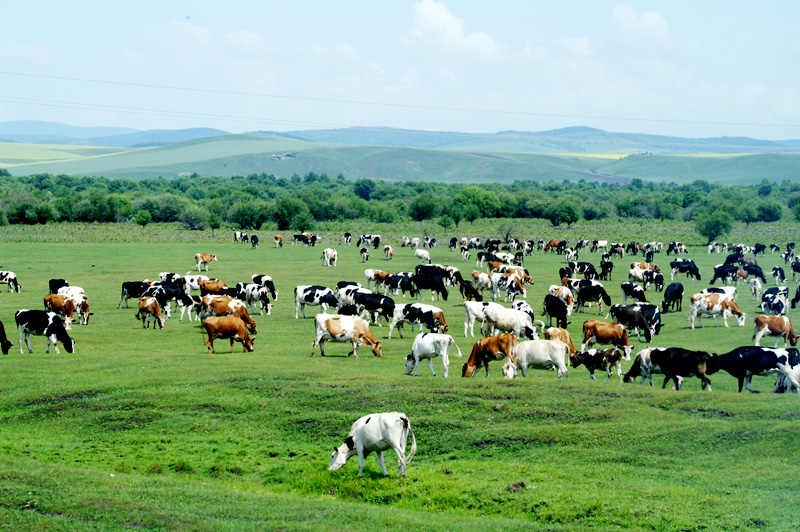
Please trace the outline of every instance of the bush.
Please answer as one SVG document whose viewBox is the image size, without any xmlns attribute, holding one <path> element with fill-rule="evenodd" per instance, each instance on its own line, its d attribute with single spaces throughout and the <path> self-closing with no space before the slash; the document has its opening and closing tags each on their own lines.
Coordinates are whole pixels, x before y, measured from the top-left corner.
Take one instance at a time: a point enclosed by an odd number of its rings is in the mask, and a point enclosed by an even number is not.
<svg viewBox="0 0 800 532">
<path fill-rule="evenodd" d="M 191 205 L 186 207 L 179 217 L 180 222 L 190 230 L 205 230 L 208 224 L 209 214 L 207 210 L 201 207 L 195 205 Z"/>
<path fill-rule="evenodd" d="M 700 235 L 706 238 L 708 244 L 731 232 L 733 221 L 732 217 L 727 211 L 719 210 L 715 210 L 709 214 L 708 211 L 698 213 L 696 220 L 696 229 Z"/>
</svg>

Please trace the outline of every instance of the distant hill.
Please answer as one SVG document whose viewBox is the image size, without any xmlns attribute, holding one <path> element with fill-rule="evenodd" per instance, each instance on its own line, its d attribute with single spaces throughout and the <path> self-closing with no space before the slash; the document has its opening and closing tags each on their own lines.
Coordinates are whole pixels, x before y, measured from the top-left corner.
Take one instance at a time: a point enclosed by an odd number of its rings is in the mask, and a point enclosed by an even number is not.
<svg viewBox="0 0 800 532">
<path fill-rule="evenodd" d="M 159 146 L 191 139 L 230 134 L 224 131 L 208 128 L 198 128 L 174 130 L 139 130 L 132 128 L 106 127 L 83 127 L 43 121 L 10 121 L 0 123 L 0 142 L 13 142 L 35 144 L 75 145 L 94 146 L 133 147 Z"/>
</svg>

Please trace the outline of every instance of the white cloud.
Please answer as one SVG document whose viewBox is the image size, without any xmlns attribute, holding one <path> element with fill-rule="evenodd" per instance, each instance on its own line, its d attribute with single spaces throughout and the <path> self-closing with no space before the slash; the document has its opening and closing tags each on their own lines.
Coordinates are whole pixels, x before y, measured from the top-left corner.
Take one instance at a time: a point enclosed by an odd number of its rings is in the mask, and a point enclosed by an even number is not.
<svg viewBox="0 0 800 532">
<path fill-rule="evenodd" d="M 242 30 L 240 31 L 225 34 L 220 36 L 220 41 L 229 45 L 245 53 L 258 54 L 268 51 L 273 47 L 265 40 L 261 34 L 248 31 Z"/>
<path fill-rule="evenodd" d="M 590 42 L 588 38 L 567 38 L 559 41 L 562 46 L 570 53 L 581 58 L 587 58 L 591 56 Z"/>
<path fill-rule="evenodd" d="M 434 46 L 447 51 L 480 58 L 484 60 L 494 60 L 504 58 L 508 52 L 506 45 L 483 32 L 466 33 L 464 21 L 451 13 L 443 3 L 432 0 L 423 0 L 413 6 L 415 12 L 414 21 L 414 27 L 409 31 L 412 38 L 423 43 Z"/>
<path fill-rule="evenodd" d="M 616 5 L 613 11 L 613 19 L 617 26 L 623 30 L 646 40 L 652 40 L 658 43 L 665 48 L 672 48 L 674 44 L 670 31 L 668 23 L 660 13 L 652 11 L 646 11 L 638 16 L 632 7 L 623 5 Z"/>
<path fill-rule="evenodd" d="M 0 58 L 15 60 L 20 60 L 34 63 L 38 65 L 47 65 L 52 63 L 53 57 L 53 52 L 51 48 L 47 46 L 42 46 L 27 44 L 20 44 L 15 42 L 11 42 L 4 46 L 0 47 Z"/>
<path fill-rule="evenodd" d="M 354 62 L 360 60 L 359 52 L 350 43 L 338 43 L 331 47 L 325 47 L 317 46 L 313 48 L 313 52 L 318 55 L 331 58 Z"/>
</svg>

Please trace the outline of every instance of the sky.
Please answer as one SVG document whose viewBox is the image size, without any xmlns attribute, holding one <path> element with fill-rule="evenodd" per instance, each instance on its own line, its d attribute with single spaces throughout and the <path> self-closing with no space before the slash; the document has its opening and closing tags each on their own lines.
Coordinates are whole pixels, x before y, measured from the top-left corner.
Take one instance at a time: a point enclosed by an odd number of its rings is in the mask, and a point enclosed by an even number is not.
<svg viewBox="0 0 800 532">
<path fill-rule="evenodd" d="M 762 139 L 800 139 L 800 39 L 797 35 L 800 3 L 792 1 L 726 1 L 614 2 L 579 0 L 565 2 L 420 0 L 311 2 L 231 1 L 49 1 L 41 2 L 3 2 L 0 6 L 0 121 L 41 120 L 80 126 L 108 126 L 147 129 L 216 128 L 235 133 L 262 130 L 280 131 L 358 126 L 486 133 L 511 130 L 540 131 L 572 126 L 588 126 L 606 130 L 692 137 L 745 136 Z"/>
</svg>

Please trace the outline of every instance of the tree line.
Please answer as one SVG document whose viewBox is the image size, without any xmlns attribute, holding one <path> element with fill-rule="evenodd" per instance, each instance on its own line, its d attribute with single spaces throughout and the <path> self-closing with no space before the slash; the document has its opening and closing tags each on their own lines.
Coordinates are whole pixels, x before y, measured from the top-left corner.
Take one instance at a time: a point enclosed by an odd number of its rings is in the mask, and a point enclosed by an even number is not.
<svg viewBox="0 0 800 532">
<path fill-rule="evenodd" d="M 800 184 L 763 182 L 747 186 L 726 186 L 701 180 L 686 184 L 644 182 L 634 178 L 629 184 L 591 181 L 557 182 L 516 181 L 512 184 L 465 185 L 434 182 L 398 182 L 363 179 L 351 181 L 341 174 L 334 177 L 309 171 L 305 176 L 278 177 L 265 173 L 228 177 L 189 176 L 138 180 L 43 174 L 15 177 L 0 168 L 0 224 L 43 224 L 51 222 L 134 222 L 144 226 L 152 222 L 179 222 L 192 230 L 217 229 L 223 224 L 242 229 L 259 229 L 263 224 L 274 223 L 279 230 L 313 230 L 317 222 L 359 220 L 388 223 L 406 220 L 433 220 L 446 230 L 480 218 L 543 218 L 555 225 L 569 226 L 580 221 L 623 218 L 692 221 L 699 232 L 711 241 L 727 233 L 734 222 L 771 222 L 783 219 L 800 219 Z"/>
</svg>

